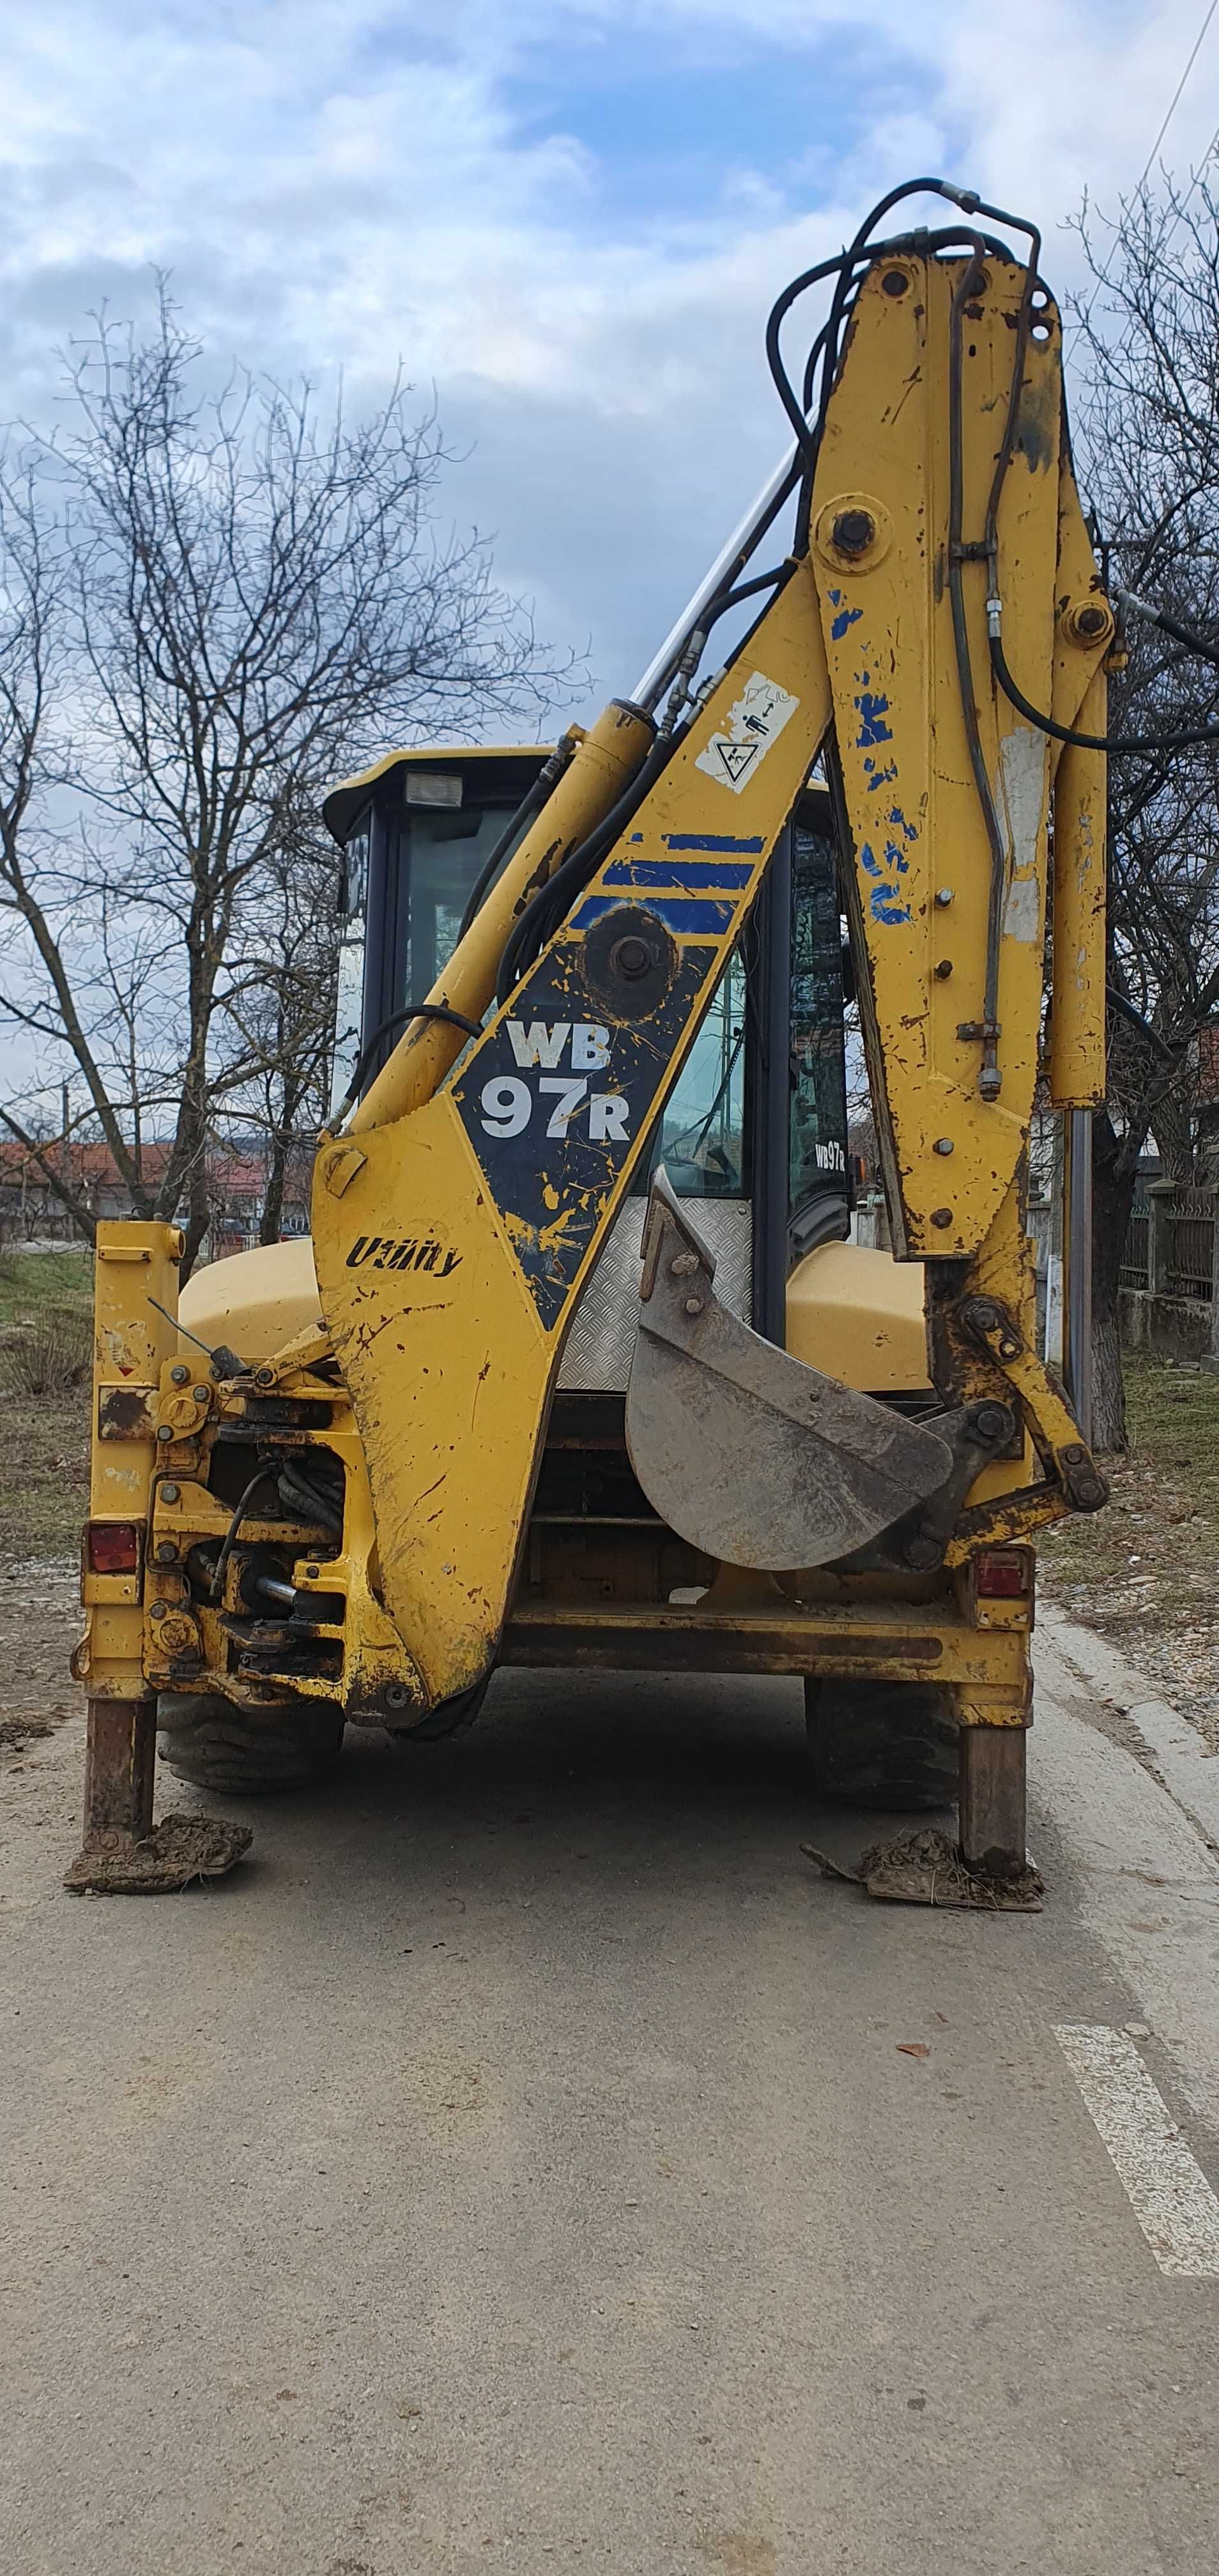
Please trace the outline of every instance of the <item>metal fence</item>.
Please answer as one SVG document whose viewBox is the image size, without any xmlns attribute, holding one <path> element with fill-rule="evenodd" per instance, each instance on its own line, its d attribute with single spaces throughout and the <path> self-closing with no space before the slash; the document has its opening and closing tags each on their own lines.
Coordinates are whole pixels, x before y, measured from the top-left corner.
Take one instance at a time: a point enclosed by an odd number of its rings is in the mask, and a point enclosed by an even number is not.
<svg viewBox="0 0 1219 2576">
<path fill-rule="evenodd" d="M 1147 1212 L 1134 1212 L 1130 1220 L 1119 1276 L 1119 1284 L 1122 1288 L 1137 1292 L 1146 1291 L 1149 1283 L 1150 1239 L 1150 1220 Z"/>
<path fill-rule="evenodd" d="M 1151 1189 L 1146 1207 L 1131 1216 L 1119 1277 L 1122 1290 L 1205 1305 L 1213 1305 L 1216 1256 L 1216 1211 L 1219 1195 L 1214 1188 L 1158 1184 Z"/>
<path fill-rule="evenodd" d="M 1215 1220 L 1215 1192 L 1208 1190 L 1182 1188 L 1165 1201 L 1165 1238 L 1164 1287 L 1166 1294 L 1207 1302 L 1212 1300 Z"/>
</svg>

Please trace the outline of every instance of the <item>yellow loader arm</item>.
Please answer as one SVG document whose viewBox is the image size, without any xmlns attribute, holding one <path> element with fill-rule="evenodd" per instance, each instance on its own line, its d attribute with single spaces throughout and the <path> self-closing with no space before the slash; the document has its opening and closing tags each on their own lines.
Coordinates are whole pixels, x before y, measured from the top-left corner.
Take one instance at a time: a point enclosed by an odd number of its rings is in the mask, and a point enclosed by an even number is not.
<svg viewBox="0 0 1219 2576">
<path fill-rule="evenodd" d="M 344 1134 L 320 1143 L 312 1233 L 323 1315 L 356 1415 L 375 1503 L 379 1586 L 426 1708 L 477 1683 L 497 1651 L 567 1324 L 814 762 L 823 754 L 854 846 L 850 904 L 868 1060 L 896 1249 L 931 1266 L 931 1370 L 945 1404 L 1015 1399 L 1044 1473 L 1031 1487 L 1022 1446 L 976 1487 L 968 1525 L 1008 1536 L 1066 1507 L 1091 1508 L 1104 1496 L 1070 1408 L 1030 1350 L 1031 1281 L 1016 1194 L 1037 1074 L 1050 821 L 1057 773 L 1056 900 L 1073 927 L 1071 972 L 1055 1002 L 1059 1105 L 1096 1094 L 1103 984 L 1103 775 L 1096 755 L 1068 753 L 1018 715 L 992 679 L 987 634 L 1001 595 L 1005 652 L 1028 700 L 1068 725 L 1097 713 L 1112 630 L 1064 446 L 1060 320 L 1032 274 L 984 237 L 949 252 L 911 235 L 857 266 L 858 288 L 818 444 L 810 436 L 798 544 L 756 625 L 716 683 L 659 742 L 648 709 L 612 707 L 577 752 L 429 999 L 436 1016 L 413 1023 Z M 561 865 L 573 872 L 564 915 L 469 1046 L 459 1020 L 482 1021 L 506 939 Z"/>
</svg>

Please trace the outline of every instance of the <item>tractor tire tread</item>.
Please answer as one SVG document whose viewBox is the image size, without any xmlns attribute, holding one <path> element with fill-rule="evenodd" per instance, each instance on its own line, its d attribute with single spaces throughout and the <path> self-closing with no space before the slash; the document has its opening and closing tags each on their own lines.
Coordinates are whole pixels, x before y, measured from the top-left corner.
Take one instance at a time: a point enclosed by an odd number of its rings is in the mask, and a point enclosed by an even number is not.
<svg viewBox="0 0 1219 2576">
<path fill-rule="evenodd" d="M 158 1700 L 158 1752 L 174 1776 L 195 1787 L 218 1794 L 262 1795 L 314 1784 L 332 1767 L 341 1746 L 344 1722 L 341 1711 L 326 1702 L 307 1700 L 249 1708 L 218 1695 L 165 1693 Z"/>
<path fill-rule="evenodd" d="M 950 1694 L 943 1684 L 817 1681 L 810 1678 L 804 1684 L 810 1762 L 816 1795 L 832 1803 L 889 1810 L 927 1810 L 952 1806 L 957 1795 L 959 1729 Z"/>
</svg>

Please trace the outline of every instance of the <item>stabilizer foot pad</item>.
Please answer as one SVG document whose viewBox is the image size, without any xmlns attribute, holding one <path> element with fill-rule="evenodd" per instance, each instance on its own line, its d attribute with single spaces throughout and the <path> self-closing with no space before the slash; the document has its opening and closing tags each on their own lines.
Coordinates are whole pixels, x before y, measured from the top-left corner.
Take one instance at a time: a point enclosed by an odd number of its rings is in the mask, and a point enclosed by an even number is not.
<svg viewBox="0 0 1219 2576">
<path fill-rule="evenodd" d="M 129 1894 L 180 1892 L 193 1883 L 226 1875 L 247 1852 L 253 1840 L 252 1827 L 200 1815 L 168 1814 L 147 1837 L 137 1842 L 119 1833 L 99 1839 L 83 1849 L 64 1878 L 64 1888 L 76 1893 Z"/>
<path fill-rule="evenodd" d="M 980 1876 L 966 1867 L 955 1844 L 940 1830 L 923 1827 L 865 1849 L 854 1872 L 845 1868 L 812 1845 L 801 1844 L 802 1852 L 818 1863 L 824 1875 L 862 1886 L 869 1895 L 883 1900 L 985 1911 L 1041 1911 L 1045 1889 L 1041 1873 L 1028 1861 L 1020 1872 L 1001 1877 Z"/>
</svg>

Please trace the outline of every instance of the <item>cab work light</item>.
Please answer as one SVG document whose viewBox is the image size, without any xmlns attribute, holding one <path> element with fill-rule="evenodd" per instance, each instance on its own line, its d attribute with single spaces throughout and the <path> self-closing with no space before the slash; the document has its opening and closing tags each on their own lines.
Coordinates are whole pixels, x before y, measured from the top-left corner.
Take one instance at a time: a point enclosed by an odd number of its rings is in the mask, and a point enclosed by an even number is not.
<svg viewBox="0 0 1219 2576">
<path fill-rule="evenodd" d="M 445 774 L 423 771 L 407 771 L 405 792 L 407 804 L 432 807 L 459 807 L 463 800 L 463 781 L 460 774 Z"/>
<path fill-rule="evenodd" d="M 1032 1591 L 1032 1560 L 1028 1552 L 1021 1550 L 995 1551 L 981 1553 L 974 1562 L 974 1579 L 977 1596 L 985 1598 L 1015 1598 Z"/>
<path fill-rule="evenodd" d="M 87 1525 L 86 1544 L 87 1565 L 90 1571 L 97 1574 L 126 1574 L 138 1571 L 140 1550 L 140 1531 L 137 1523 L 93 1521 Z"/>
</svg>

